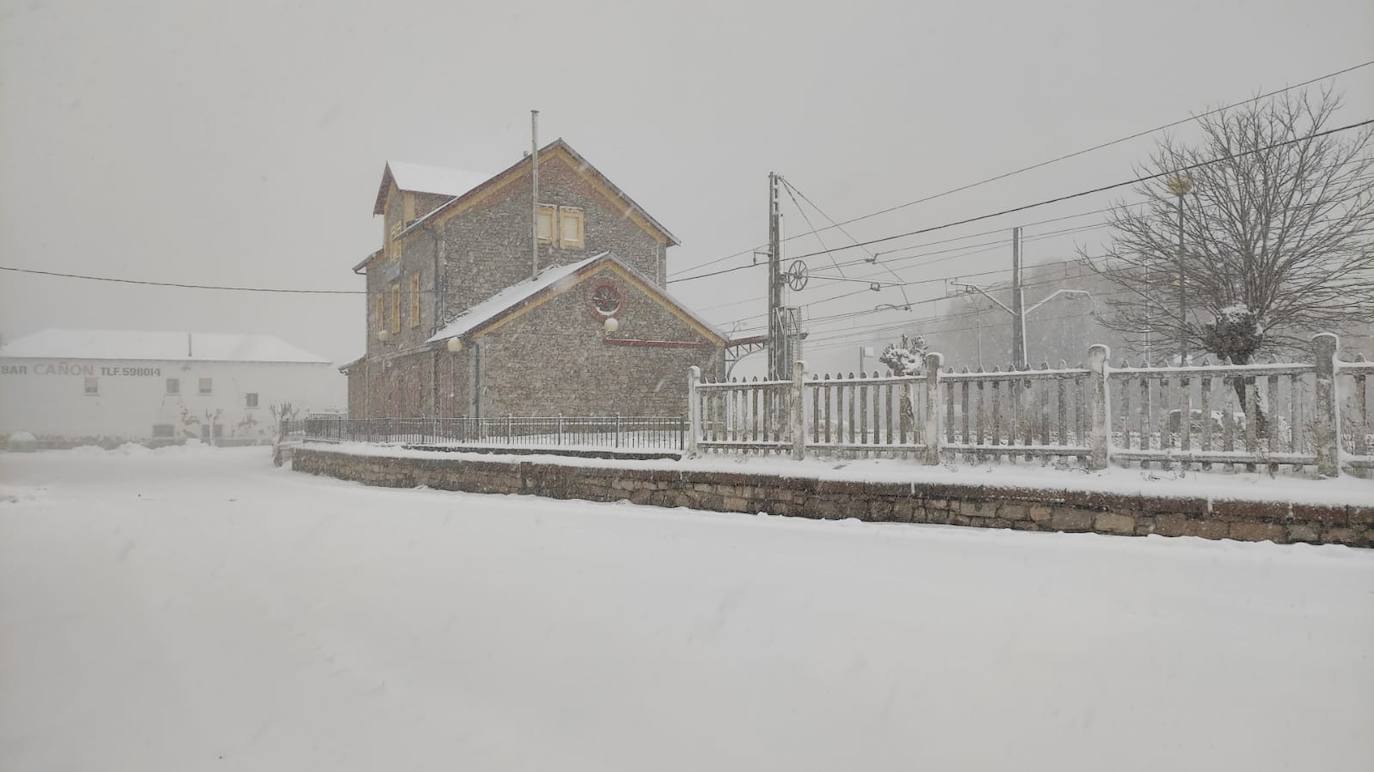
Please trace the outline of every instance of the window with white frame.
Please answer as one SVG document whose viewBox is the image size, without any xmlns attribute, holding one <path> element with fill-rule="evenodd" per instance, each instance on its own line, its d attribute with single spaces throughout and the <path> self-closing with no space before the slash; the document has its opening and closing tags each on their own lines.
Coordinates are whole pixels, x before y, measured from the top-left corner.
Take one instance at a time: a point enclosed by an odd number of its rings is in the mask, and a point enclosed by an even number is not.
<svg viewBox="0 0 1374 772">
<path fill-rule="evenodd" d="M 84 380 L 84 394 L 87 395 L 94 396 L 99 394 L 99 381 L 97 377 L 86 377 Z"/>
<path fill-rule="evenodd" d="M 207 377 L 199 378 L 198 389 L 199 394 L 204 395 L 208 395 L 213 393 L 213 382 L 212 378 Z"/>
<path fill-rule="evenodd" d="M 245 406 L 248 408 L 257 408 L 259 405 L 259 393 L 245 393 Z"/>
<path fill-rule="evenodd" d="M 172 396 L 176 396 L 180 394 L 180 378 L 166 378 L 166 395 Z"/>
</svg>

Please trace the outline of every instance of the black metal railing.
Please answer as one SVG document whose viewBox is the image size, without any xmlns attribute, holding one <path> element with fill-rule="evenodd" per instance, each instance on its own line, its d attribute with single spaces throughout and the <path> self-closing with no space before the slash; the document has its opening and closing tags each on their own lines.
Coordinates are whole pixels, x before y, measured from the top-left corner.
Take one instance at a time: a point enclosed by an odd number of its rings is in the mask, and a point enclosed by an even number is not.
<svg viewBox="0 0 1374 772">
<path fill-rule="evenodd" d="M 304 440 L 338 442 L 365 442 L 410 445 L 537 448 L 542 447 L 639 450 L 684 450 L 689 426 L 687 417 L 591 416 L 515 416 L 472 418 L 388 418 L 358 419 L 330 415 L 308 417 L 299 421 Z"/>
</svg>

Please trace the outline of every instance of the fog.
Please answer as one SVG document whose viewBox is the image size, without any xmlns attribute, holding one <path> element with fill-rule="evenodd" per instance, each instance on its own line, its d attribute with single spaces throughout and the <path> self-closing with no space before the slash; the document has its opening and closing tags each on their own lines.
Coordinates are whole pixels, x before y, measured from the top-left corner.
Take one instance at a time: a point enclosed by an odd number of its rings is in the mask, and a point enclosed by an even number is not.
<svg viewBox="0 0 1374 772">
<path fill-rule="evenodd" d="M 529 143 L 528 109 L 541 109 L 543 137 L 563 136 L 684 242 L 669 252 L 669 273 L 766 242 L 766 173 L 777 170 L 837 220 L 868 213 L 1339 69 L 1364 59 L 1374 38 L 1374 11 L 1367 2 L 1152 3 L 850 4 L 838 9 L 789 3 L 575 4 L 403 3 L 399 4 L 132 2 L 3 2 L 0 9 L 0 249 L 4 265 L 147 280 L 277 287 L 362 290 L 349 268 L 380 245 L 382 227 L 369 213 L 384 162 L 390 158 L 496 172 L 518 159 Z M 278 296 L 147 288 L 8 274 L 0 278 L 0 334 L 7 340 L 48 326 L 272 333 L 341 364 L 363 353 L 362 297 Z M 1124 179 L 1151 145 L 1149 137 L 849 227 L 858 239 L 896 233 Z M 722 327 L 763 310 L 763 275 L 749 272 L 669 288 Z M 1364 70 L 1337 81 L 1354 120 L 1374 106 L 1374 73 Z M 902 300 L 891 290 L 813 309 L 817 316 Z M 1105 197 L 1028 212 L 1023 222 L 1097 207 Z M 1073 241 L 1043 241 L 1028 249 L 1027 261 L 1062 257 Z M 960 260 L 960 271 L 1006 267 L 1007 251 Z M 835 295 L 835 284 L 816 281 L 797 301 Z M 785 200 L 785 231 L 809 230 Z M 1019 224 L 1007 217 L 944 236 Z M 788 243 L 791 254 L 819 247 L 813 238 Z M 939 286 L 912 289 L 912 298 L 944 292 Z M 829 246 L 846 242 L 831 230 Z"/>
<path fill-rule="evenodd" d="M 889 770 L 1374 770 L 1374 4 L 1370 0 L 869 2 L 433 2 L 0 0 L 0 770 Z M 788 329 L 765 336 L 772 307 Z"/>
</svg>

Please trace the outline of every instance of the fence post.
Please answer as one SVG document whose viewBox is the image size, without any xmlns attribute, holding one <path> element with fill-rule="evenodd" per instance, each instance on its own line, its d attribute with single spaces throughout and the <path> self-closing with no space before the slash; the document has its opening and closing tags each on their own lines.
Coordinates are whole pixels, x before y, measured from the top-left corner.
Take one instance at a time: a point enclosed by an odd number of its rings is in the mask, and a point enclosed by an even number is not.
<svg viewBox="0 0 1374 772">
<path fill-rule="evenodd" d="M 695 457 L 698 452 L 698 439 L 701 429 L 701 418 L 698 386 L 701 376 L 701 367 L 692 365 L 689 369 L 688 388 L 688 428 L 685 453 L 687 457 Z"/>
<path fill-rule="evenodd" d="M 563 414 L 559 413 L 557 419 L 557 436 L 556 445 L 563 446 L 564 422 Z"/>
<path fill-rule="evenodd" d="M 622 430 L 621 417 L 618 412 L 615 417 L 615 421 L 614 426 L 615 432 L 614 447 L 619 448 L 621 445 L 621 434 Z"/>
<path fill-rule="evenodd" d="M 793 362 L 792 371 L 792 387 L 789 393 L 789 403 L 788 407 L 792 446 L 791 455 L 794 460 L 800 460 L 805 457 L 806 439 L 805 435 L 804 394 L 804 378 L 806 366 L 804 361 L 798 360 Z"/>
<path fill-rule="evenodd" d="M 937 465 L 941 462 L 941 437 L 942 433 L 941 420 L 942 413 L 939 402 L 940 374 L 943 358 L 940 353 L 931 352 L 925 355 L 926 385 L 924 398 L 925 418 L 924 424 L 925 432 L 925 441 L 924 464 Z M 912 405 L 914 411 L 915 403 L 913 398 Z"/>
<path fill-rule="evenodd" d="M 511 445 L 513 438 L 513 414 L 508 414 L 506 421 L 506 445 Z"/>
<path fill-rule="evenodd" d="M 1106 469 L 1110 458 L 1110 420 L 1108 376 L 1110 350 L 1107 345 L 1095 344 L 1089 348 L 1088 368 L 1091 372 L 1088 389 L 1089 413 L 1090 426 L 1089 431 L 1089 468 L 1095 470 Z"/>
<path fill-rule="evenodd" d="M 1318 474 L 1323 477 L 1336 477 L 1339 473 L 1339 423 L 1338 408 L 1334 387 L 1334 363 L 1339 341 L 1335 334 L 1321 333 L 1311 338 L 1315 375 L 1315 408 L 1312 432 Z"/>
</svg>

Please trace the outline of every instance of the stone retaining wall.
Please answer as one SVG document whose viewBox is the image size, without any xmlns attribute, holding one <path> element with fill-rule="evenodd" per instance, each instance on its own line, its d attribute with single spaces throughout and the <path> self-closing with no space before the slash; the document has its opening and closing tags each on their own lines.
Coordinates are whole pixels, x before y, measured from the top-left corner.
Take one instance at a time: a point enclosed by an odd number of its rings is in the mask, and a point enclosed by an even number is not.
<svg viewBox="0 0 1374 772">
<path fill-rule="evenodd" d="M 1126 495 L 1096 492 L 1011 488 L 992 489 L 974 485 L 840 481 L 686 469 L 639 469 L 438 457 L 395 457 L 359 455 L 306 446 L 296 448 L 290 460 L 294 470 L 387 487 L 419 487 L 485 493 L 522 494 L 605 502 L 627 500 L 637 504 L 826 519 L 856 518 L 864 521 L 928 523 L 1035 531 L 1084 532 L 1136 536 L 1152 534 L 1252 541 L 1327 543 L 1374 547 L 1374 506 L 1315 505 Z"/>
</svg>

